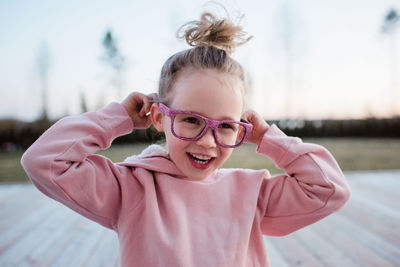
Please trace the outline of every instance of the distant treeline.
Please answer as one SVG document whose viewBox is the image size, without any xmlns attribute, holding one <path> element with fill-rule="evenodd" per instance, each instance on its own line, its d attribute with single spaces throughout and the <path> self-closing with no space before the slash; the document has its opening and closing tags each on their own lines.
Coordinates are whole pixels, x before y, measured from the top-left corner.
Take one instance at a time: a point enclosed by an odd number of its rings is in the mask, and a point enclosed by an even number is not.
<svg viewBox="0 0 400 267">
<path fill-rule="evenodd" d="M 400 138 L 400 117 L 395 118 L 379 119 L 373 118 L 354 120 L 290 120 L 268 121 L 269 124 L 276 124 L 287 134 L 291 136 L 306 137 L 358 137 L 367 138 L 371 137 L 396 138 Z M 30 146 L 43 132 L 51 126 L 54 122 L 42 119 L 34 122 L 25 122 L 17 120 L 0 120 L 0 150 L 7 151 L 23 150 Z M 146 130 L 137 130 L 130 134 L 117 138 L 113 143 L 155 142 L 164 138 L 163 134 L 159 133 L 152 127 Z"/>
<path fill-rule="evenodd" d="M 326 120 L 292 120 L 268 121 L 270 124 L 275 123 L 288 135 L 302 137 L 349 137 L 372 138 L 400 138 L 400 117 L 395 117 L 393 118 L 380 119 L 374 118 L 343 120 L 334 120 L 330 119 Z"/>
<path fill-rule="evenodd" d="M 24 150 L 27 148 L 45 132 L 55 121 L 41 120 L 33 122 L 25 122 L 17 120 L 7 119 L 9 120 L 0 120 L 0 151 L 13 151 Z M 116 138 L 113 143 L 124 143 L 147 142 L 154 142 L 164 138 L 163 134 L 158 132 L 152 127 L 146 130 L 135 130 L 130 134 Z"/>
</svg>

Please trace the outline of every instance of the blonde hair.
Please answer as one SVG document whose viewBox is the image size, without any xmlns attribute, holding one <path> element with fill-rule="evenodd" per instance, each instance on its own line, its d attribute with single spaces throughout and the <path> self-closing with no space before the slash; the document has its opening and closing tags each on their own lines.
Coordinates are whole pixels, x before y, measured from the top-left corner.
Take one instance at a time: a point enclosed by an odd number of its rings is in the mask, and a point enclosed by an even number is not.
<svg viewBox="0 0 400 267">
<path fill-rule="evenodd" d="M 243 31 L 241 26 L 235 25 L 231 21 L 228 15 L 228 19 L 219 19 L 211 13 L 207 12 L 202 14 L 199 21 L 191 21 L 182 25 L 179 29 L 177 34 L 179 38 L 185 39 L 192 48 L 177 53 L 171 56 L 164 64 L 162 68 L 159 83 L 159 94 L 160 101 L 166 102 L 168 94 L 171 90 L 180 73 L 185 69 L 191 67 L 197 69 L 213 69 L 236 76 L 243 82 L 243 91 L 246 87 L 246 78 L 245 73 L 241 65 L 229 56 L 235 51 L 236 47 L 245 43 L 253 37 L 246 37 L 247 33 Z"/>
</svg>

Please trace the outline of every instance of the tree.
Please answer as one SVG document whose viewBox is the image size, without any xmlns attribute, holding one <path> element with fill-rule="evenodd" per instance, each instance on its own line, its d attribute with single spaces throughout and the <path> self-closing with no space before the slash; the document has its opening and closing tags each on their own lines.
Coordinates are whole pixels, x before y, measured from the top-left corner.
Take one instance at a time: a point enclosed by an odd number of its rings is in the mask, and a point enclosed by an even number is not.
<svg viewBox="0 0 400 267">
<path fill-rule="evenodd" d="M 120 100 L 122 96 L 122 89 L 123 85 L 122 76 L 122 72 L 125 66 L 125 59 L 122 55 L 112 34 L 111 30 L 108 30 L 105 35 L 103 39 L 102 44 L 105 50 L 104 54 L 100 59 L 113 70 L 113 74 L 112 83 L 115 88 L 117 92 L 117 96 Z"/>
<path fill-rule="evenodd" d="M 42 109 L 41 114 L 39 119 L 47 121 L 48 119 L 48 108 L 47 104 L 48 92 L 48 75 L 50 67 L 50 56 L 49 49 L 47 44 L 44 40 L 39 48 L 36 60 L 38 73 L 39 77 L 39 80 L 42 93 Z"/>
<path fill-rule="evenodd" d="M 305 52 L 304 45 L 304 33 L 299 30 L 302 30 L 301 19 L 296 11 L 290 1 L 283 1 L 280 6 L 279 16 L 277 20 L 277 29 L 280 34 L 278 39 L 283 53 L 283 58 L 282 63 L 283 65 L 284 85 L 286 97 L 285 102 L 285 110 L 287 118 L 290 119 L 301 116 L 300 107 L 295 100 L 297 95 L 301 89 L 300 83 L 297 78 L 301 69 L 296 66 L 300 61 L 301 55 Z"/>
<path fill-rule="evenodd" d="M 391 67 L 392 91 L 392 108 L 393 116 L 398 115 L 396 109 L 398 104 L 396 100 L 397 99 L 398 81 L 397 53 L 396 31 L 397 31 L 400 25 L 400 17 L 396 9 L 392 8 L 387 13 L 384 18 L 382 29 L 382 33 L 390 36 L 391 47 L 390 52 Z"/>
<path fill-rule="evenodd" d="M 284 62 L 285 66 L 285 76 L 286 100 L 285 107 L 288 118 L 293 117 L 293 109 L 294 101 L 292 101 L 294 92 L 293 87 L 293 80 L 294 72 L 293 68 L 294 68 L 293 64 L 294 56 L 294 35 L 296 34 L 293 21 L 293 14 L 290 9 L 290 8 L 286 2 L 284 2 L 281 7 L 282 31 L 282 42 L 285 53 L 285 58 Z"/>
<path fill-rule="evenodd" d="M 80 95 L 80 104 L 82 113 L 84 113 L 88 111 L 85 95 L 83 90 L 81 90 Z"/>
</svg>

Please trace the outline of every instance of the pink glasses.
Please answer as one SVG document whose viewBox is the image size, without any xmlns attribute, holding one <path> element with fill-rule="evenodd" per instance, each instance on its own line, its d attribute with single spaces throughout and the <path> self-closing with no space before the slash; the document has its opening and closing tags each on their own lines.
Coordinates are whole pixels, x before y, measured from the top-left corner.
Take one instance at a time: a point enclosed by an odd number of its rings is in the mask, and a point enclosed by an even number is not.
<svg viewBox="0 0 400 267">
<path fill-rule="evenodd" d="M 192 112 L 172 109 L 161 103 L 159 103 L 159 107 L 162 113 L 163 113 L 171 118 L 171 131 L 174 136 L 182 140 L 191 141 L 195 141 L 204 136 L 209 128 L 213 129 L 213 134 L 217 144 L 223 147 L 231 148 L 240 146 L 249 132 L 253 129 L 251 124 L 232 120 L 214 120 Z"/>
</svg>

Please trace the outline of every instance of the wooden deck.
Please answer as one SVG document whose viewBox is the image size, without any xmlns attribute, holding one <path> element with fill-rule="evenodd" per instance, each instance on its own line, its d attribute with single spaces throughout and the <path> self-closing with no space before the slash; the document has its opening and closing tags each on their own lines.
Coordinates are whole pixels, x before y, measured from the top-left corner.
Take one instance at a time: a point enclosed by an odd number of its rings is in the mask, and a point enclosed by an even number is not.
<svg viewBox="0 0 400 267">
<path fill-rule="evenodd" d="M 382 171 L 346 173 L 353 192 L 352 199 L 343 210 L 311 226 L 285 237 L 265 237 L 272 267 L 283 266 L 352 266 L 400 266 L 400 170 L 396 171 Z M 117 237 L 115 233 L 74 213 L 60 204 L 46 197 L 30 184 L 17 184 L 13 185 L 0 185 L 0 267 L 17 266 L 75 266 L 119 266 Z"/>
</svg>

